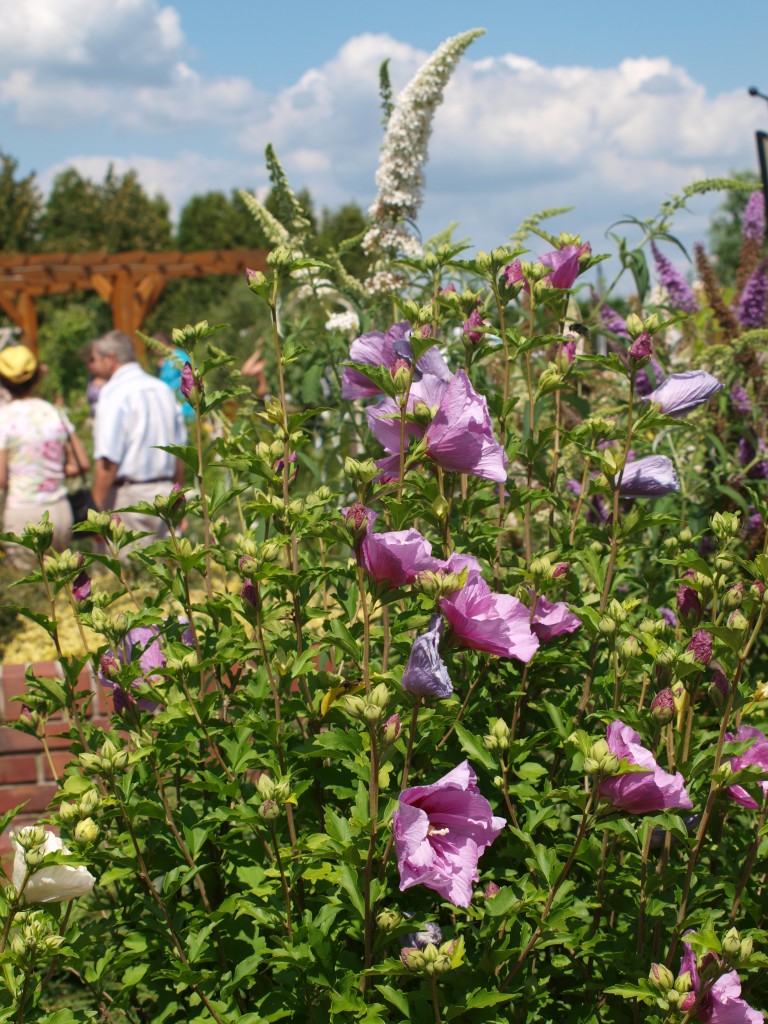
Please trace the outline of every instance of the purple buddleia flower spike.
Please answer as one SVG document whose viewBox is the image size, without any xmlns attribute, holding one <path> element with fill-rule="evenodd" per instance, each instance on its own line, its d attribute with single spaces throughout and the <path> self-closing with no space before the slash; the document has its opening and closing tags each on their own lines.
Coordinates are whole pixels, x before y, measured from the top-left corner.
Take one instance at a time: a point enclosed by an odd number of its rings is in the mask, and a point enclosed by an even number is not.
<svg viewBox="0 0 768 1024">
<path fill-rule="evenodd" d="M 735 383 L 732 388 L 730 394 L 730 398 L 734 411 L 742 415 L 749 415 L 752 411 L 752 403 L 748 393 L 742 385 Z"/>
<path fill-rule="evenodd" d="M 758 189 L 751 194 L 747 202 L 742 219 L 742 235 L 745 240 L 761 242 L 765 233 L 765 197 L 762 190 Z"/>
<path fill-rule="evenodd" d="M 670 305 L 684 312 L 691 313 L 697 312 L 699 307 L 690 285 L 675 267 L 669 259 L 660 252 L 655 243 L 650 243 L 656 264 L 660 283 L 667 293 Z"/>
<path fill-rule="evenodd" d="M 765 324 L 766 310 L 766 298 L 768 294 L 768 280 L 764 264 L 759 264 L 747 280 L 741 293 L 736 312 L 739 323 L 744 327 L 750 329 L 760 328 Z"/>
</svg>

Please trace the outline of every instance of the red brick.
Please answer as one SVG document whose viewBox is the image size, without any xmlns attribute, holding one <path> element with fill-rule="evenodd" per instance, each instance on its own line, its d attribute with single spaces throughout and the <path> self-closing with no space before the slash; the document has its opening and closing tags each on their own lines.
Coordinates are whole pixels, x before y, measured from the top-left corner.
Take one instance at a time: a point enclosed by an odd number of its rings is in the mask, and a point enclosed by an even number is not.
<svg viewBox="0 0 768 1024">
<path fill-rule="evenodd" d="M 12 753 L 32 751 L 36 753 L 42 752 L 42 742 L 37 738 L 26 734 L 14 729 L 0 726 L 0 756 L 6 753 Z M 69 749 L 71 741 L 67 736 L 62 736 L 57 733 L 47 733 L 47 740 L 50 749 L 58 750 Z"/>
<path fill-rule="evenodd" d="M 53 752 L 51 758 L 59 779 L 63 777 L 65 767 L 73 760 L 73 756 L 69 751 Z M 47 780 L 52 780 L 52 775 L 50 766 L 47 757 L 43 756 L 42 761 L 44 778 Z M 0 767 L 2 764 L 3 758 L 0 758 Z"/>
<path fill-rule="evenodd" d="M 44 811 L 57 791 L 57 786 L 53 783 L 43 785 L 27 785 L 13 786 L 0 788 L 0 813 L 4 813 L 13 807 L 28 801 L 25 808 L 25 812 L 36 811 Z"/>
<path fill-rule="evenodd" d="M 0 785 L 37 782 L 37 760 L 34 754 L 11 754 L 0 757 Z"/>
</svg>

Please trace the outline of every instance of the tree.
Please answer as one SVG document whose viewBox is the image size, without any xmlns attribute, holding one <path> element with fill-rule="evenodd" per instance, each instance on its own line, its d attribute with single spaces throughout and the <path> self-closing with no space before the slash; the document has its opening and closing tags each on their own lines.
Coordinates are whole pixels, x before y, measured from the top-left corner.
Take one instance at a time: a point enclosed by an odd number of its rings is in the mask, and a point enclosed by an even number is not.
<svg viewBox="0 0 768 1024">
<path fill-rule="evenodd" d="M 14 158 L 0 151 L 0 250 L 8 252 L 35 250 L 38 241 L 39 225 L 42 200 L 33 172 L 24 178 L 16 178 L 18 163 Z"/>
<path fill-rule="evenodd" d="M 149 197 L 140 182 L 136 170 L 130 170 L 121 176 L 110 166 L 102 184 L 84 179 L 76 169 L 70 168 L 57 175 L 47 200 L 42 220 L 43 246 L 48 251 L 61 250 L 75 252 L 103 249 L 114 252 L 136 249 L 159 251 L 170 247 L 172 234 L 169 205 L 166 199 L 160 195 Z"/>
</svg>

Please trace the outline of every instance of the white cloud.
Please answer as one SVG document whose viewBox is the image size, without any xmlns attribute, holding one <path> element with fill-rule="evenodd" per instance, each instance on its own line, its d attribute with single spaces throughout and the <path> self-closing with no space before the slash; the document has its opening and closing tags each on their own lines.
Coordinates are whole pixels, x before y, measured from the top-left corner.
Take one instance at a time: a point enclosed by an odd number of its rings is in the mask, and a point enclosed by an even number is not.
<svg viewBox="0 0 768 1024">
<path fill-rule="evenodd" d="M 16 0 L 13 4 L 6 4 L 3 11 L 3 29 L 0 35 L 0 60 L 5 68 L 35 67 L 41 75 L 67 72 L 78 75 L 136 79 L 147 74 L 148 70 L 161 68 L 177 57 L 185 44 L 178 13 L 171 7 L 160 8 L 156 0 L 65 0 Z"/>
<path fill-rule="evenodd" d="M 92 126 L 97 147 L 100 125 L 118 126 L 134 156 L 115 159 L 117 168 L 137 167 L 147 188 L 162 190 L 177 208 L 191 193 L 243 185 L 264 187 L 263 149 L 271 141 L 296 188 L 307 186 L 319 205 L 335 205 L 352 198 L 367 206 L 372 199 L 382 133 L 378 92 L 378 66 L 387 57 L 395 90 L 401 89 L 428 54 L 387 35 L 364 34 L 348 41 L 328 63 L 307 70 L 295 83 L 275 95 L 262 95 L 245 76 L 206 78 L 190 62 L 177 12 L 155 0 L 115 0 L 103 5 L 90 0 L 20 0 L 15 10 L 35 9 L 33 38 L 25 40 L 16 13 L 1 40 L 0 104 L 27 125 L 60 125 L 79 119 L 78 155 L 65 153 L 56 167 L 74 163 L 83 172 L 102 177 L 110 157 L 90 155 L 82 146 L 83 125 Z M 436 117 L 430 151 L 422 226 L 430 234 L 454 219 L 484 247 L 501 242 L 530 212 L 547 207 L 576 204 L 578 210 L 567 219 L 569 230 L 599 231 L 627 212 L 647 217 L 670 195 L 697 178 L 727 174 L 731 169 L 754 165 L 753 131 L 759 126 L 759 112 L 743 92 L 709 96 L 705 87 L 667 57 L 639 57 L 600 70 L 582 65 L 546 67 L 523 55 L 507 54 L 473 61 L 471 49 L 460 63 Z M 143 49 L 134 82 L 121 66 L 107 68 L 110 53 L 134 53 Z M 685 218 L 681 233 L 704 230 L 703 202 L 697 200 L 694 217 Z M 66 30 L 67 45 L 57 64 L 54 52 L 63 32 L 61 9 L 65 7 L 74 27 Z M 175 132 L 186 152 L 165 157 Z M 127 51 L 117 37 L 134 30 Z"/>
</svg>

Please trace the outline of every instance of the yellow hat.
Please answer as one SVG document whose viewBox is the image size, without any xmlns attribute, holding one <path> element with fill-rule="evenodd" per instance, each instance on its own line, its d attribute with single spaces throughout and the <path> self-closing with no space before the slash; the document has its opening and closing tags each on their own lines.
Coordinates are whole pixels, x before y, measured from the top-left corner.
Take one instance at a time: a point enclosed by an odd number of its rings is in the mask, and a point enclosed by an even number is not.
<svg viewBox="0 0 768 1024">
<path fill-rule="evenodd" d="M 37 359 L 30 349 L 23 345 L 15 344 L 0 350 L 0 375 L 13 384 L 21 384 L 31 379 L 39 366 Z"/>
</svg>

